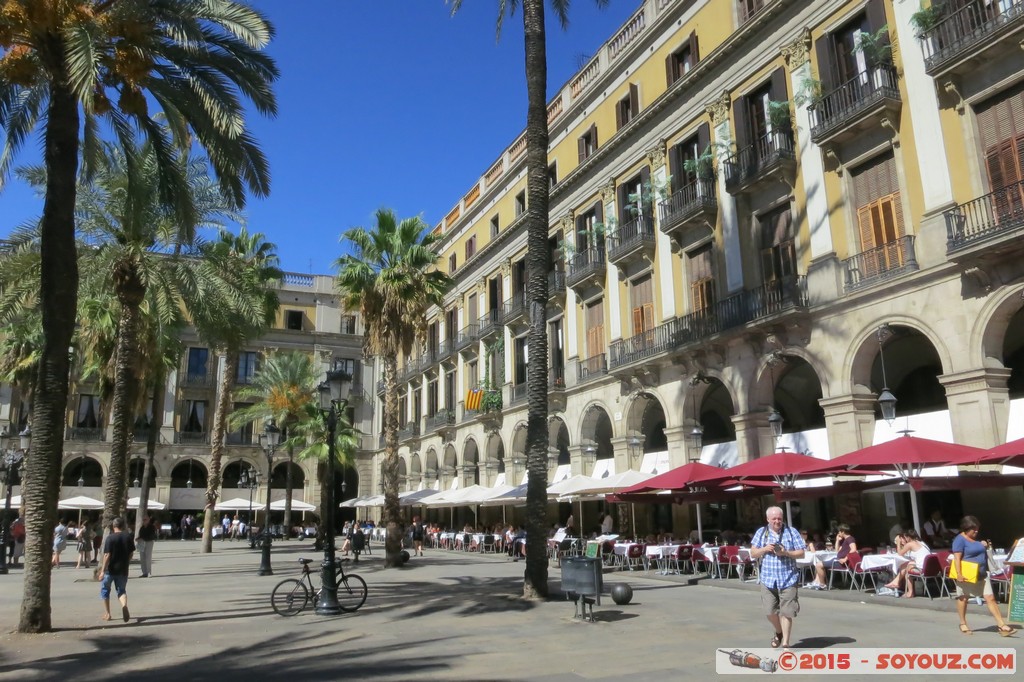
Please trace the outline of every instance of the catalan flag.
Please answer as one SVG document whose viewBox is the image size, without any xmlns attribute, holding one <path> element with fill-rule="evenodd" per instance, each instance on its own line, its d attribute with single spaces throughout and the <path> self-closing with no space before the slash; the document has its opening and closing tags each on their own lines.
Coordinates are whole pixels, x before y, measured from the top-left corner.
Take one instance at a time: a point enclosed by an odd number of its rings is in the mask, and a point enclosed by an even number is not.
<svg viewBox="0 0 1024 682">
<path fill-rule="evenodd" d="M 465 402 L 465 410 L 479 410 L 481 405 L 484 392 L 482 389 L 472 389 L 468 391 Z"/>
</svg>

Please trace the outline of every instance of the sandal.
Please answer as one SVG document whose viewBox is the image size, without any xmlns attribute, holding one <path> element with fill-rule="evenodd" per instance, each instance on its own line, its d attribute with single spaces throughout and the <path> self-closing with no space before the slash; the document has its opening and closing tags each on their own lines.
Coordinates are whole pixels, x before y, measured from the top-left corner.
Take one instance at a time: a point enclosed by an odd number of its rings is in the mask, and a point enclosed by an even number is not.
<svg viewBox="0 0 1024 682">
<path fill-rule="evenodd" d="M 783 633 L 780 632 L 776 632 L 773 638 L 770 643 L 771 648 L 779 648 L 782 642 L 783 637 Z"/>
<path fill-rule="evenodd" d="M 998 627 L 997 630 L 1001 637 L 1007 637 L 1015 635 L 1017 629 L 1005 624 Z"/>
<path fill-rule="evenodd" d="M 967 635 L 972 635 L 973 631 L 965 624 L 960 624 L 959 628 L 961 633 Z"/>
</svg>

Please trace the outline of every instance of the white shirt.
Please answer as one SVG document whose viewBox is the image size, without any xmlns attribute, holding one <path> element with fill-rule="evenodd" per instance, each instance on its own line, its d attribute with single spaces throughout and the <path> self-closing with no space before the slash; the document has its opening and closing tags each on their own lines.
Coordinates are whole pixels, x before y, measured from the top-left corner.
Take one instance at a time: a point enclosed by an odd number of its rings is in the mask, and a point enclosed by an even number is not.
<svg viewBox="0 0 1024 682">
<path fill-rule="evenodd" d="M 612 532 L 614 523 L 613 519 L 611 515 L 606 515 L 602 521 L 602 534 L 609 534 Z"/>
</svg>

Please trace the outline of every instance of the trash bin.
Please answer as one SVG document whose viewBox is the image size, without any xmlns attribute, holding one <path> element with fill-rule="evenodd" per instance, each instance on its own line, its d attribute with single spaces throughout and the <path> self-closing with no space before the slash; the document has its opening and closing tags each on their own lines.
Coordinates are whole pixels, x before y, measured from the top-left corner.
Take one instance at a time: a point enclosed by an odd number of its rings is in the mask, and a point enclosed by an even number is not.
<svg viewBox="0 0 1024 682">
<path fill-rule="evenodd" d="M 576 615 L 585 617 L 587 605 L 600 604 L 600 598 L 603 587 L 603 577 L 601 560 L 595 558 L 581 557 L 565 558 L 562 563 L 562 587 L 567 596 L 576 602 Z M 593 620 L 593 608 L 589 620 Z"/>
</svg>

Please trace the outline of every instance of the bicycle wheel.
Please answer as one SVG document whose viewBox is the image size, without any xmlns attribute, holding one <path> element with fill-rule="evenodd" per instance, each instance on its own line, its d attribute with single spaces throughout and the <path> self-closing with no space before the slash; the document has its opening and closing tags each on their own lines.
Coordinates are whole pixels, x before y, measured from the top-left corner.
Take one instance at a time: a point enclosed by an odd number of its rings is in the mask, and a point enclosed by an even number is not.
<svg viewBox="0 0 1024 682">
<path fill-rule="evenodd" d="M 274 611 L 281 616 L 294 616 L 303 611 L 309 599 L 308 589 L 299 579 L 286 579 L 278 584 L 273 590 L 271 600 Z"/>
<path fill-rule="evenodd" d="M 340 577 L 337 584 L 337 597 L 340 608 L 346 612 L 353 612 L 359 609 L 365 602 L 367 595 L 367 586 L 364 580 L 360 576 L 353 574 L 347 574 Z"/>
</svg>

